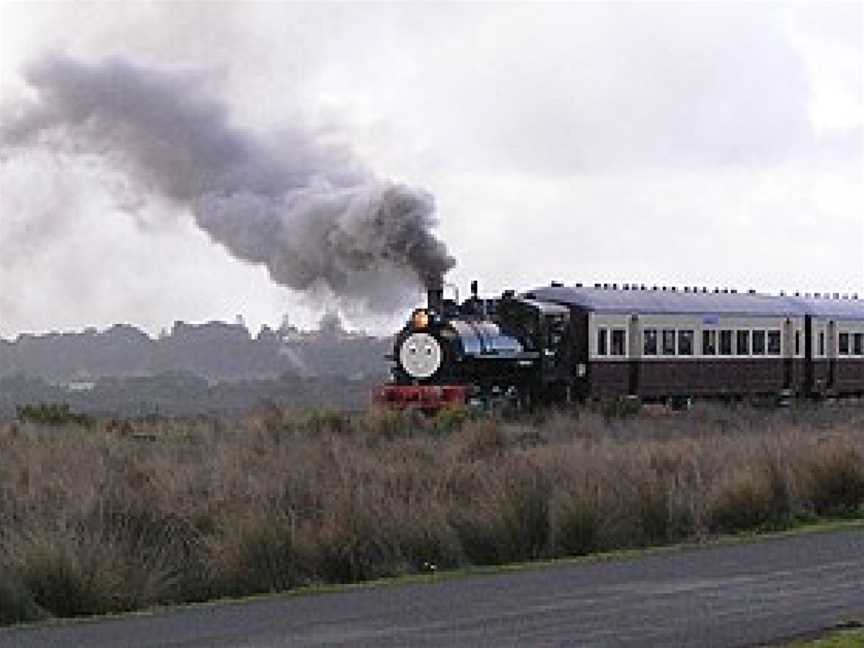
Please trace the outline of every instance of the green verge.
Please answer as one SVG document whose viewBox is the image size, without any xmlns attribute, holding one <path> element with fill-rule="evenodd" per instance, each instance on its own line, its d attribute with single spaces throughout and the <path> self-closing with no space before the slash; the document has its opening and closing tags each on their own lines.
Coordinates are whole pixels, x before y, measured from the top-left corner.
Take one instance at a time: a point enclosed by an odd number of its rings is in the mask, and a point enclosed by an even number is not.
<svg viewBox="0 0 864 648">
<path fill-rule="evenodd" d="M 314 584 L 282 592 L 265 593 L 233 598 L 220 598 L 171 606 L 159 606 L 119 613 L 78 617 L 51 618 L 45 620 L 0 627 L 0 638 L 4 631 L 95 623 L 126 618 L 147 617 L 169 612 L 210 608 L 218 606 L 238 606 L 260 601 L 286 599 L 298 597 L 325 595 L 367 589 L 422 584 L 432 584 L 463 579 L 543 570 L 571 566 L 633 561 L 650 556 L 709 550 L 717 547 L 770 542 L 803 535 L 824 534 L 846 531 L 864 530 L 864 518 L 844 518 L 801 522 L 790 528 L 777 531 L 751 531 L 708 538 L 697 541 L 596 553 L 587 555 L 486 566 L 471 566 L 433 573 L 413 574 L 346 584 Z M 864 643 L 818 644 L 812 646 L 864 647 Z M 796 643 L 789 646 L 810 648 L 811 644 Z M 839 635 L 849 630 L 837 630 Z"/>
<path fill-rule="evenodd" d="M 782 648 L 860 648 L 864 647 L 864 629 L 862 629 L 862 623 L 857 621 L 852 621 L 840 625 L 837 629 L 830 631 L 825 635 L 815 639 L 797 640 L 784 645 Z"/>
</svg>

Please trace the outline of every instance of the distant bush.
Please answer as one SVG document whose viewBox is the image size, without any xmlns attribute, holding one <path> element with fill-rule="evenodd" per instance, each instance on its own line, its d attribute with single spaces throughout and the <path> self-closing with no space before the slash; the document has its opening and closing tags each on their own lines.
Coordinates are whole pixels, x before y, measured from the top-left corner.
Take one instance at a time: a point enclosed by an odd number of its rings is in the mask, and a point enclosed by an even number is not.
<svg viewBox="0 0 864 648">
<path fill-rule="evenodd" d="M 615 419 L 626 418 L 636 416 L 641 410 L 641 403 L 637 398 L 623 397 L 611 399 L 602 402 L 600 408 L 604 417 L 607 421 Z"/>
<path fill-rule="evenodd" d="M 77 425 L 86 427 L 92 425 L 94 421 L 91 417 L 73 412 L 69 404 L 65 403 L 41 403 L 20 406 L 16 407 L 16 416 L 19 421 L 49 426 Z"/>
</svg>

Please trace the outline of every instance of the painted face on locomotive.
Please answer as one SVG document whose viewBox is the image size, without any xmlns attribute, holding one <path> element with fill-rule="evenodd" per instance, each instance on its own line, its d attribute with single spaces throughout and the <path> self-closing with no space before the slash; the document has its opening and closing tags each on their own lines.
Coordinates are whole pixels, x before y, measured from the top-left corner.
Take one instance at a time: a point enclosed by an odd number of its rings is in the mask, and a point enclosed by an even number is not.
<svg viewBox="0 0 864 648">
<path fill-rule="evenodd" d="M 426 332 L 417 331 L 409 334 L 404 340 L 398 350 L 398 362 L 407 375 L 417 380 L 428 379 L 435 375 L 441 367 L 444 357 L 442 346 L 434 336 Z"/>
</svg>

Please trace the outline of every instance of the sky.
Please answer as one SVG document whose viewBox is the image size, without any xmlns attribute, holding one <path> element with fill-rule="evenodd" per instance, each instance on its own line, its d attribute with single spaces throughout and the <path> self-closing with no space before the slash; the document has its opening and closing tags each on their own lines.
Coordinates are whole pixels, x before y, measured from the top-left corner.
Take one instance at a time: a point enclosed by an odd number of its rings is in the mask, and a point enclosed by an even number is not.
<svg viewBox="0 0 864 648">
<path fill-rule="evenodd" d="M 298 131 L 345 152 L 377 178 L 417 188 L 435 198 L 435 233 L 457 262 L 445 279 L 465 293 L 473 278 L 485 293 L 528 289 L 554 281 L 635 283 L 864 294 L 864 3 L 617 3 L 527 4 L 27 3 L 1 2 L 0 11 L 0 119 L 9 122 L 38 92 L 27 82 L 27 66 L 54 55 L 96 67 L 114 59 L 160 74 L 194 74 L 200 91 L 223 105 L 228 124 L 260 142 L 282 141 L 284 133 Z M 176 321 L 232 320 L 241 313 L 252 330 L 288 319 L 303 327 L 312 326 L 326 309 L 338 308 L 349 326 L 387 334 L 400 325 L 409 307 L 424 300 L 418 287 L 381 310 L 319 290 L 299 290 L 274 282 L 263 264 L 237 258 L 198 225 L 190 207 L 167 198 L 120 165 L 110 169 L 90 155 L 67 155 L 36 148 L 0 154 L 0 337 L 129 322 L 154 334 Z"/>
</svg>

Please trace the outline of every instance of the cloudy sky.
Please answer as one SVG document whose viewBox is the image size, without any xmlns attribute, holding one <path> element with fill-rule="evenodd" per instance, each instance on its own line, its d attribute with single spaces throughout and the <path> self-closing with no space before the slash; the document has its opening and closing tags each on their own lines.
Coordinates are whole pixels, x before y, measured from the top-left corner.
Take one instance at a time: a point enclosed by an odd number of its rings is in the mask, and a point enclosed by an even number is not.
<svg viewBox="0 0 864 648">
<path fill-rule="evenodd" d="M 97 66 L 112 58 L 165 74 L 194 71 L 208 95 L 225 104 L 229 125 L 266 142 L 297 128 L 350 153 L 378 177 L 426 189 L 435 197 L 439 236 L 459 263 L 447 277 L 464 291 L 474 277 L 487 292 L 527 288 L 557 280 L 864 293 L 864 11 L 861 3 L 499 4 L 310 5 L 261 3 L 5 3 L 0 4 L 0 95 L 7 123 L 35 93 L 21 70 L 50 54 Z M 34 149 L 0 154 L 0 336 L 131 322 L 153 333 L 177 319 L 200 321 L 244 315 L 251 327 L 278 323 L 285 312 L 297 323 L 309 327 L 333 301 L 323 291 L 300 292 L 273 283 L 264 267 L 235 259 L 197 227 L 187 207 L 153 193 L 119 168 L 111 172 L 91 158 Z M 339 302 L 350 324 L 386 333 L 403 318 Z"/>
</svg>

